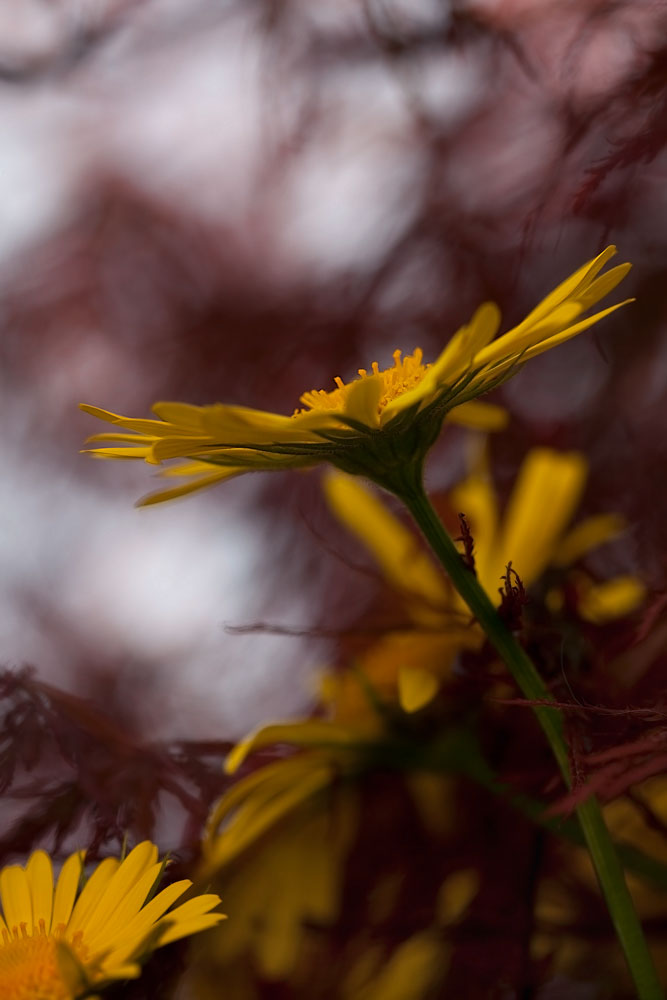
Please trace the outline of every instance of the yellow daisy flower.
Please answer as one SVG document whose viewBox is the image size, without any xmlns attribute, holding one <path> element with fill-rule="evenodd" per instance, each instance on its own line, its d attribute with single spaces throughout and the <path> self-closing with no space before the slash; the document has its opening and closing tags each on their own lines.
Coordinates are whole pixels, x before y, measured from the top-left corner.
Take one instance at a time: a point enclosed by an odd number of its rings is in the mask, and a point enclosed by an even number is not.
<svg viewBox="0 0 667 1000">
<path fill-rule="evenodd" d="M 121 443 L 90 450 L 99 458 L 138 459 L 158 465 L 169 459 L 185 459 L 185 463 L 165 469 L 162 475 L 184 477 L 187 482 L 145 497 L 140 503 L 149 504 L 188 493 L 249 471 L 312 466 L 326 461 L 352 474 L 363 474 L 400 494 L 405 477 L 419 471 L 446 418 L 486 429 L 496 428 L 506 420 L 503 411 L 474 400 L 515 374 L 526 361 L 580 333 L 626 303 L 620 303 L 585 317 L 586 312 L 616 287 L 631 267 L 626 263 L 600 273 L 617 249 L 612 245 L 561 283 L 517 326 L 496 339 L 501 317 L 497 305 L 488 302 L 480 306 L 470 321 L 453 336 L 434 364 L 424 364 L 421 349 L 405 357 L 396 350 L 392 367 L 381 371 L 375 362 L 370 371 L 359 369 L 359 378 L 347 383 L 336 377 L 334 390 L 310 390 L 301 396 L 302 408 L 288 416 L 219 403 L 202 407 L 176 402 L 157 402 L 152 408 L 158 419 L 133 419 L 82 403 L 83 410 L 116 426 L 120 430 L 92 436 L 89 441 Z"/>
<path fill-rule="evenodd" d="M 372 554 L 387 580 L 404 596 L 407 614 L 418 630 L 391 632 L 364 653 L 362 667 L 369 680 L 385 694 L 397 685 L 400 702 L 405 711 L 414 711 L 431 701 L 458 650 L 478 647 L 482 639 L 479 629 L 469 627 L 470 615 L 467 606 L 423 548 L 417 536 L 390 512 L 381 500 L 356 479 L 331 470 L 324 482 L 326 497 L 335 514 Z M 576 452 L 560 453 L 544 448 L 530 450 L 522 464 L 503 516 L 484 460 L 449 494 L 454 509 L 465 512 L 473 535 L 475 566 L 478 579 L 492 601 L 499 605 L 502 579 L 510 560 L 526 588 L 532 586 L 550 565 L 564 568 L 624 530 L 623 519 L 611 514 L 592 516 L 567 530 L 583 493 L 588 470 L 584 457 Z M 598 584 L 580 570 L 570 578 L 579 595 L 579 614 L 591 622 L 600 623 L 631 613 L 645 597 L 645 587 L 636 577 L 626 574 Z M 369 712 L 356 679 L 345 674 L 331 682 L 336 686 L 333 704 L 340 719 Z M 555 590 L 548 596 L 551 609 L 557 611 L 563 597 Z M 349 700 L 340 688 L 341 681 L 349 692 Z"/>
<path fill-rule="evenodd" d="M 121 860 L 107 857 L 94 869 L 79 893 L 84 870 L 84 852 L 76 852 L 65 861 L 54 887 L 52 860 L 44 850 L 35 850 L 25 866 L 10 865 L 0 870 L 0 893 L 3 915 L 0 919 L 0 994 L 4 1000 L 74 1000 L 117 980 L 139 977 L 141 961 L 154 949 L 218 924 L 225 915 L 209 912 L 221 901 L 216 894 L 197 895 L 173 910 L 168 908 L 193 885 L 188 879 L 174 883 L 150 898 L 164 867 L 155 845 L 145 840 Z"/>
</svg>

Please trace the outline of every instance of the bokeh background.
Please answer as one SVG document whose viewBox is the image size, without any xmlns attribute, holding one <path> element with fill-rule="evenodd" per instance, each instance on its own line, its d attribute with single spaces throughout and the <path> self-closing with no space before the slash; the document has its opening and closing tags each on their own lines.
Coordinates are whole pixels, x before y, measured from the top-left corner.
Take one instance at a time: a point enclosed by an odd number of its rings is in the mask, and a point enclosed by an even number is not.
<svg viewBox="0 0 667 1000">
<path fill-rule="evenodd" d="M 377 582 L 355 563 L 321 497 L 318 473 L 252 475 L 182 502 L 136 511 L 132 502 L 152 488 L 147 467 L 92 461 L 78 453 L 97 423 L 76 409 L 81 400 L 138 417 L 157 399 L 237 403 L 290 413 L 306 388 L 330 388 L 334 374 L 348 379 L 374 359 L 387 366 L 396 346 L 433 355 L 483 299 L 498 301 L 507 326 L 519 320 L 550 288 L 611 241 L 635 267 L 624 286 L 638 300 L 592 331 L 534 362 L 492 397 L 510 411 L 513 429 L 497 438 L 492 458 L 501 489 L 507 489 L 523 453 L 533 444 L 585 451 L 592 468 L 583 511 L 615 510 L 627 517 L 631 530 L 602 556 L 599 571 L 639 573 L 656 602 L 664 591 L 667 487 L 665 287 L 667 268 L 667 11 L 663 4 L 601 0 L 142 0 L 6 0 L 0 11 L 0 325 L 2 433 L 0 655 L 7 668 L 33 667 L 40 681 L 104 706 L 129 731 L 154 740 L 231 741 L 259 722 L 306 712 L 314 697 L 317 671 L 337 656 L 337 637 L 371 603 Z M 461 478 L 466 445 L 464 433 L 450 429 L 431 459 L 428 485 L 439 491 Z M 161 821 L 167 848 L 175 836 L 168 807 Z M 17 806 L 7 800 L 5 830 Z"/>
</svg>

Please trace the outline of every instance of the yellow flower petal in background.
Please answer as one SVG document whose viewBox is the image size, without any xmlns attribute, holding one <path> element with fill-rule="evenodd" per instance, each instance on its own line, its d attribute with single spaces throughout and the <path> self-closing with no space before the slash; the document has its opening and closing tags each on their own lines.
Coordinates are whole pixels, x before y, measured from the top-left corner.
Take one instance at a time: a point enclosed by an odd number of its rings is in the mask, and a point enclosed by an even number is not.
<svg viewBox="0 0 667 1000">
<path fill-rule="evenodd" d="M 496 550 L 496 565 L 483 584 L 490 593 L 510 561 L 526 586 L 538 578 L 553 557 L 558 541 L 569 523 L 580 500 L 587 475 L 587 464 L 583 456 L 577 453 L 560 453 L 547 449 L 538 448 L 530 451 L 523 462 L 503 519 Z"/>
<path fill-rule="evenodd" d="M 509 415 L 505 409 L 499 406 L 474 400 L 459 405 L 449 411 L 445 419 L 446 423 L 458 424 L 471 429 L 486 432 L 494 432 L 504 430 L 509 422 Z"/>
<path fill-rule="evenodd" d="M 208 487 L 242 474 L 247 469 L 223 466 L 217 467 L 201 462 L 189 462 L 176 466 L 168 467 L 162 470 L 160 475 L 166 477 L 174 477 L 181 476 L 187 479 L 185 483 L 149 494 L 139 500 L 137 506 L 145 507 L 160 502 L 177 498 Z"/>
<path fill-rule="evenodd" d="M 399 703 L 405 712 L 412 713 L 417 711 L 431 702 L 439 690 L 440 684 L 438 677 L 430 671 L 416 667 L 405 667 L 399 670 L 398 679 L 398 691 Z"/>
<path fill-rule="evenodd" d="M 480 879 L 478 871 L 472 867 L 454 872 L 443 881 L 438 894 L 437 911 L 438 922 L 443 925 L 448 925 L 459 921 L 479 890 Z"/>
<path fill-rule="evenodd" d="M 335 772 L 330 762 L 316 757 L 284 762 L 283 768 L 262 769 L 262 782 L 245 784 L 242 780 L 232 790 L 247 793 L 243 799 L 231 806 L 231 797 L 224 796 L 213 811 L 214 825 L 209 824 L 203 847 L 204 866 L 202 870 L 202 876 L 227 865 L 299 807 L 301 803 L 308 800 L 332 783 Z M 219 824 L 233 813 L 235 819 L 223 830 Z"/>
<path fill-rule="evenodd" d="M 309 922 L 325 927 L 338 917 L 343 882 L 341 868 L 357 826 L 357 791 L 351 777 L 359 759 L 358 748 L 369 745 L 367 737 L 323 720 L 307 720 L 268 726 L 242 741 L 228 759 L 227 770 L 234 770 L 249 753 L 274 743 L 306 748 L 304 752 L 278 759 L 241 778 L 226 792 L 211 813 L 203 839 L 200 878 L 220 885 L 235 916 L 228 933 L 216 939 L 212 960 L 220 964 L 246 953 L 252 954 L 263 976 L 269 980 L 286 978 L 297 960 Z"/>
<path fill-rule="evenodd" d="M 196 475 L 184 486 L 162 491 L 144 500 L 147 504 L 183 495 L 247 471 L 312 466 L 326 462 L 352 474 L 363 474 L 400 495 L 408 476 L 419 477 L 424 459 L 446 418 L 475 426 L 498 427 L 505 418 L 499 411 L 484 410 L 473 400 L 513 375 L 528 359 L 580 333 L 625 303 L 619 304 L 581 319 L 583 313 L 616 287 L 631 266 L 625 263 L 597 277 L 616 249 L 610 246 L 560 285 L 517 326 L 494 340 L 500 324 L 499 309 L 491 302 L 478 307 L 471 321 L 453 336 L 433 365 L 424 364 L 420 348 L 405 356 L 396 350 L 393 366 L 381 371 L 375 362 L 370 373 L 360 368 L 359 378 L 347 383 L 336 377 L 334 390 L 310 390 L 300 397 L 304 408 L 288 416 L 217 403 L 203 408 L 176 402 L 157 402 L 153 408 L 158 420 L 130 418 L 84 404 L 83 410 L 120 428 L 118 435 L 102 434 L 97 439 L 123 441 L 124 446 L 91 449 L 91 454 L 105 458 L 135 458 L 154 465 L 178 457 L 229 469 L 227 474 Z"/>
<path fill-rule="evenodd" d="M 284 980 L 290 975 L 311 938 L 320 939 L 323 930 L 332 926 L 339 917 L 344 883 L 343 867 L 358 826 L 358 805 L 356 789 L 351 785 L 333 783 L 313 796 L 306 796 L 240 859 L 236 856 L 216 869 L 205 867 L 202 877 L 214 880 L 234 917 L 224 929 L 209 936 L 207 951 L 216 979 L 227 984 L 236 961 L 251 962 L 264 980 Z M 244 998 L 249 994 L 244 990 L 237 995 Z"/>
<path fill-rule="evenodd" d="M 339 520 L 369 549 L 388 581 L 398 590 L 406 594 L 418 620 L 427 622 L 435 617 L 439 620 L 450 599 L 450 590 L 442 573 L 436 566 L 413 531 L 403 526 L 379 499 L 355 478 L 332 470 L 323 480 L 326 499 Z"/>
<path fill-rule="evenodd" d="M 554 565 L 562 567 L 575 563 L 589 552 L 621 534 L 626 526 L 626 522 L 620 515 L 612 514 L 600 514 L 588 518 L 580 522 L 565 535 L 560 542 L 553 561 Z"/>
<path fill-rule="evenodd" d="M 225 768 L 226 773 L 234 773 L 249 754 L 263 747 L 283 743 L 299 747 L 338 746 L 346 746 L 353 745 L 359 741 L 359 735 L 356 731 L 345 726 L 333 724 L 323 720 L 313 719 L 311 720 L 302 720 L 292 723 L 278 723 L 260 727 L 235 746 L 226 759 Z"/>
<path fill-rule="evenodd" d="M 580 590 L 578 597 L 578 607 L 582 617 L 596 625 L 620 618 L 636 610 L 646 597 L 646 588 L 639 579 L 630 575 L 622 575 L 600 583 L 595 583 L 582 577 L 579 578 Z"/>
<path fill-rule="evenodd" d="M 192 885 L 187 880 L 179 884 L 172 900 L 171 892 L 165 907 L 143 906 L 161 867 L 156 864 L 157 848 L 148 841 L 135 848 L 121 863 L 118 859 L 105 859 L 92 873 L 75 904 L 84 855 L 78 852 L 65 861 L 54 893 L 52 863 L 44 851 L 35 851 L 24 868 L 16 864 L 0 870 L 0 885 L 4 922 L 0 922 L 0 996 L 13 1000 L 74 1000 L 112 982 L 140 974 L 138 962 L 157 946 L 217 924 L 224 915 L 210 912 L 220 902 L 217 896 L 196 897 L 169 914 L 164 911 Z"/>
<path fill-rule="evenodd" d="M 427 931 L 416 934 L 399 944 L 388 959 L 381 952 L 374 956 L 375 960 L 367 963 L 365 968 L 355 970 L 356 974 L 343 988 L 342 997 L 346 1000 L 420 1000 L 424 997 L 440 995 L 433 992 L 443 980 L 448 966 L 451 948 L 437 931 Z"/>
</svg>

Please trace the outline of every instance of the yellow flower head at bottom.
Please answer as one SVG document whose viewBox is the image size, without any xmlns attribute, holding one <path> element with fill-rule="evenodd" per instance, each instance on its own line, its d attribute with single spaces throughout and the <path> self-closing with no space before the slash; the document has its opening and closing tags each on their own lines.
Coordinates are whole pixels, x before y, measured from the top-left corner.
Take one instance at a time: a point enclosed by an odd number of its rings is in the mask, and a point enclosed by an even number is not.
<svg viewBox="0 0 667 1000">
<path fill-rule="evenodd" d="M 79 893 L 84 863 L 83 851 L 73 854 L 65 862 L 55 885 L 51 858 L 42 849 L 33 853 L 25 866 L 11 865 L 0 870 L 0 893 L 3 915 L 0 919 L 0 995 L 3 1000 L 75 1000 L 114 981 L 138 977 L 141 962 L 153 949 L 218 924 L 225 915 L 209 912 L 221 901 L 216 894 L 197 895 L 173 910 L 168 908 L 193 885 L 189 880 L 177 881 L 148 900 L 165 865 L 158 860 L 157 846 L 146 840 L 131 851 L 124 860 L 106 858 L 96 867 Z"/>
</svg>

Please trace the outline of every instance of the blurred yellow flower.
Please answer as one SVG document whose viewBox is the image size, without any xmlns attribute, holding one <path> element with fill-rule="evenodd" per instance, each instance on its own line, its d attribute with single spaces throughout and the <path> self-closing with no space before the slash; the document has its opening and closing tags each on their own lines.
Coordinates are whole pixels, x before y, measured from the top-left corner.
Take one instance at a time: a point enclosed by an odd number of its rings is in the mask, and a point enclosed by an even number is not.
<svg viewBox="0 0 667 1000">
<path fill-rule="evenodd" d="M 396 944 L 388 955 L 387 948 L 371 940 L 347 974 L 342 984 L 341 993 L 342 1000 L 416 1000 L 441 995 L 452 949 L 451 940 L 451 929 L 461 920 L 479 888 L 479 877 L 476 869 L 458 869 L 446 877 L 440 886 L 431 925 Z"/>
<path fill-rule="evenodd" d="M 317 720 L 304 721 L 267 726 L 237 745 L 228 758 L 226 769 L 233 773 L 249 753 L 278 742 L 306 748 L 308 752 L 269 763 L 238 781 L 223 796 L 210 815 L 202 846 L 201 880 L 218 879 L 224 887 L 226 897 L 235 921 L 214 942 L 215 961 L 221 965 L 250 954 L 262 977 L 272 980 L 288 977 L 299 956 L 310 925 L 331 926 L 338 917 L 343 881 L 341 870 L 357 827 L 357 790 L 349 778 L 355 762 L 355 733 Z"/>
<path fill-rule="evenodd" d="M 173 458 L 185 459 L 185 463 L 166 469 L 161 475 L 183 477 L 187 482 L 145 497 L 142 504 L 170 499 L 249 471 L 312 466 L 326 461 L 353 474 L 364 474 L 384 485 L 400 487 L 407 468 L 418 469 L 447 418 L 483 429 L 497 429 L 506 419 L 503 411 L 474 400 L 512 376 L 526 361 L 580 333 L 626 303 L 622 302 L 585 317 L 586 312 L 616 287 L 631 267 L 626 263 L 599 274 L 616 250 L 612 245 L 553 290 L 519 325 L 495 339 L 500 323 L 500 312 L 493 302 L 481 305 L 471 320 L 454 335 L 434 363 L 424 365 L 420 348 L 404 358 L 396 350 L 392 367 L 381 371 L 375 362 L 371 371 L 359 369 L 359 378 L 345 384 L 339 377 L 333 390 L 310 390 L 301 397 L 303 408 L 288 416 L 220 403 L 202 407 L 175 402 L 157 402 L 152 408 L 158 420 L 129 418 L 83 403 L 81 409 L 116 426 L 119 430 L 93 436 L 89 441 L 122 443 L 89 450 L 98 458 L 139 459 L 156 465 Z"/>
<path fill-rule="evenodd" d="M 64 863 L 55 887 L 51 859 L 43 850 L 34 851 L 25 867 L 13 864 L 0 870 L 0 892 L 3 915 L 0 919 L 0 994 L 4 1000 L 74 1000 L 114 981 L 138 977 L 141 963 L 155 948 L 213 926 L 225 918 L 222 914 L 209 912 L 221 901 L 216 894 L 198 895 L 172 910 L 168 909 L 193 884 L 188 879 L 173 884 L 150 898 L 165 864 L 158 861 L 156 846 L 145 840 L 123 859 L 107 858 L 96 867 L 79 893 L 84 867 L 83 851 L 70 856 Z"/>
<path fill-rule="evenodd" d="M 403 596 L 407 614 L 416 628 L 391 632 L 365 652 L 361 666 L 369 681 L 386 695 L 397 688 L 401 706 L 407 711 L 415 711 L 431 701 L 458 650 L 478 647 L 482 639 L 479 629 L 470 627 L 470 612 L 422 546 L 418 537 L 390 512 L 383 502 L 357 479 L 332 470 L 325 479 L 325 494 L 334 513 L 373 555 L 389 583 Z M 623 529 L 623 519 L 609 514 L 590 517 L 567 531 L 583 491 L 587 475 L 587 465 L 583 455 L 537 448 L 526 456 L 502 517 L 485 461 L 479 461 L 471 474 L 449 494 L 453 508 L 466 514 L 473 538 L 476 575 L 492 601 L 499 605 L 502 579 L 510 562 L 527 588 L 539 579 L 549 565 L 565 566 L 616 535 Z M 582 618 L 598 623 L 624 615 L 637 608 L 646 593 L 641 581 L 628 575 L 597 583 L 579 570 L 571 579 L 580 597 L 578 608 Z M 355 679 L 342 675 L 347 694 L 339 687 L 334 698 L 337 719 L 369 711 Z M 555 611 L 561 599 L 556 590 L 548 598 Z"/>
<path fill-rule="evenodd" d="M 364 777 L 374 770 L 396 769 L 412 796 L 425 830 L 440 838 L 450 832 L 456 816 L 451 790 L 453 781 L 443 757 L 429 762 L 417 752 L 428 747 L 398 742 L 388 727 L 382 735 L 370 733 L 367 728 L 342 725 L 319 718 L 263 726 L 238 743 L 226 759 L 225 770 L 234 774 L 249 756 L 268 747 L 285 746 L 303 751 L 265 764 L 236 782 L 213 808 L 203 839 L 201 878 L 221 885 L 234 916 L 233 925 L 207 943 L 208 962 L 227 976 L 249 959 L 260 977 L 273 981 L 289 981 L 310 949 L 338 922 L 345 883 L 345 865 L 359 825 L 364 794 Z M 476 874 L 469 870 L 449 874 L 438 893 L 432 919 L 442 927 L 458 921 L 477 890 Z M 439 943 L 434 942 L 431 962 L 421 965 L 425 952 L 415 941 L 414 950 L 407 944 L 396 959 L 395 974 L 401 981 L 420 970 L 425 981 L 447 964 Z M 395 903 L 397 884 L 375 885 L 368 919 L 382 921 Z M 378 990 L 385 981 L 383 962 L 368 954 L 369 961 L 353 978 L 359 988 Z M 352 981 L 348 990 L 341 985 L 341 996 L 358 996 Z M 449 765 L 454 770 L 461 764 L 455 751 Z"/>
</svg>

